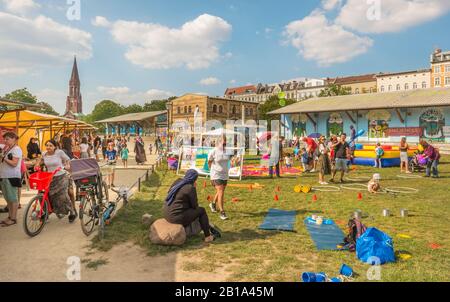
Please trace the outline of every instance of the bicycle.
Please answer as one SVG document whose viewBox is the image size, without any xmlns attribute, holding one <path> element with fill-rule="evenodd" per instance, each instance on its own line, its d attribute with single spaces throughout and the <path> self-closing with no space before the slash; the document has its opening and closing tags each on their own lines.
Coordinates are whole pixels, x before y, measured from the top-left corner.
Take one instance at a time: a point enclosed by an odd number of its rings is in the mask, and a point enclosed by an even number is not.
<svg viewBox="0 0 450 302">
<path fill-rule="evenodd" d="M 110 224 L 111 221 L 115 215 L 120 201 L 123 200 L 123 206 L 126 206 L 128 203 L 128 189 L 124 187 L 120 187 L 119 191 L 111 187 L 111 191 L 115 192 L 117 195 L 115 201 L 109 201 L 107 206 L 104 206 L 100 216 L 98 217 L 101 217 L 99 229 L 99 238 L 102 239 L 104 238 L 105 230 L 105 226 Z"/>
<path fill-rule="evenodd" d="M 50 215 L 53 214 L 53 209 L 49 197 L 50 186 L 54 176 L 62 169 L 60 167 L 53 172 L 38 172 L 30 175 L 30 188 L 38 190 L 38 194 L 29 202 L 26 208 L 23 223 L 24 230 L 27 235 L 31 237 L 37 236 L 43 229 Z M 59 219 L 60 219 L 66 215 L 57 215 Z"/>
</svg>

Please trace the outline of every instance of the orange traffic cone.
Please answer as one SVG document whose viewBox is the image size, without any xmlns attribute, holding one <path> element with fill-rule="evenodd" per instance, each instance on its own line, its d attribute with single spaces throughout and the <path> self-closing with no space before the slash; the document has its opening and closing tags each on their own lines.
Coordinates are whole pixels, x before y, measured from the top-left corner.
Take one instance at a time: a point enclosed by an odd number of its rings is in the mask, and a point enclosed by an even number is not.
<svg viewBox="0 0 450 302">
<path fill-rule="evenodd" d="M 358 200 L 362 200 L 363 198 L 362 194 L 360 191 L 358 194 Z"/>
<path fill-rule="evenodd" d="M 249 191 L 252 192 L 253 190 L 253 186 L 251 184 L 249 187 Z"/>
<path fill-rule="evenodd" d="M 207 185 L 206 180 L 205 180 L 203 184 L 203 188 L 206 188 Z"/>
<path fill-rule="evenodd" d="M 317 195 L 315 193 L 313 196 L 313 200 L 312 198 L 313 202 L 316 202 L 318 199 Z"/>
<path fill-rule="evenodd" d="M 277 192 L 281 192 L 280 186 L 277 186 L 276 189 Z"/>
<path fill-rule="evenodd" d="M 274 198 L 274 201 L 279 201 L 279 198 L 277 194 L 276 194 Z"/>
<path fill-rule="evenodd" d="M 211 200 L 211 196 L 209 194 L 207 197 L 207 201 L 210 202 Z"/>
</svg>

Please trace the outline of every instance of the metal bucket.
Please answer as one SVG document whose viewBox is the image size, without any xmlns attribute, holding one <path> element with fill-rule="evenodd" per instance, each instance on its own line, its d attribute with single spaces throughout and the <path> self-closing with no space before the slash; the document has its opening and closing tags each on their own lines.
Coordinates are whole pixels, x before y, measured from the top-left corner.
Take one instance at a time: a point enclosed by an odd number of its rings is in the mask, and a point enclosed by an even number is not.
<svg viewBox="0 0 450 302">
<path fill-rule="evenodd" d="M 408 210 L 406 209 L 401 209 L 400 214 L 401 217 L 408 217 Z"/>
<path fill-rule="evenodd" d="M 390 215 L 390 210 L 388 209 L 383 209 L 383 216 L 385 217 L 389 217 Z"/>
<path fill-rule="evenodd" d="M 353 213 L 353 217 L 356 219 L 360 220 L 362 217 L 362 212 L 361 210 L 357 210 Z"/>
</svg>

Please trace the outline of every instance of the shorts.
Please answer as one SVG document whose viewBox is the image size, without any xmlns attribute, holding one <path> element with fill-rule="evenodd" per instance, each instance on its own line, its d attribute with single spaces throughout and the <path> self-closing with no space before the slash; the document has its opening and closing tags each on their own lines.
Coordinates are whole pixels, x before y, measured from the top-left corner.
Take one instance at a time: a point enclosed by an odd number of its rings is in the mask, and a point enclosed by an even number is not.
<svg viewBox="0 0 450 302">
<path fill-rule="evenodd" d="M 217 179 L 219 180 L 212 180 L 211 183 L 214 187 L 217 186 L 227 186 L 227 182 L 229 181 L 225 180 Z"/>
<path fill-rule="evenodd" d="M 18 189 L 17 187 L 13 187 L 10 182 L 9 179 L 5 178 L 0 181 L 2 192 L 3 195 L 5 200 L 10 203 L 17 203 L 18 201 Z"/>
<path fill-rule="evenodd" d="M 400 161 L 403 162 L 408 162 L 408 153 L 406 152 L 400 152 Z"/>
<path fill-rule="evenodd" d="M 342 171 L 347 172 L 348 168 L 347 162 L 349 161 L 345 158 L 336 158 L 335 165 L 335 170 L 338 171 Z"/>
</svg>

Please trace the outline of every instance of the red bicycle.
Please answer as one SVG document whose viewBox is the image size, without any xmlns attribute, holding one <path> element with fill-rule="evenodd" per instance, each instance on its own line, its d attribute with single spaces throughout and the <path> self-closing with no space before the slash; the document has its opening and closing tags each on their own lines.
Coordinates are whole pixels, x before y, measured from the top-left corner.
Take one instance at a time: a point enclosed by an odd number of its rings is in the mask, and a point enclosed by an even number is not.
<svg viewBox="0 0 450 302">
<path fill-rule="evenodd" d="M 24 230 L 27 235 L 31 237 L 37 236 L 43 229 L 49 217 L 53 212 L 53 211 L 49 197 L 50 185 L 55 174 L 59 172 L 62 168 L 58 168 L 53 172 L 38 172 L 30 175 L 30 187 L 40 192 L 30 201 L 25 210 L 24 221 Z M 59 214 L 57 218 L 61 218 Z"/>
</svg>

